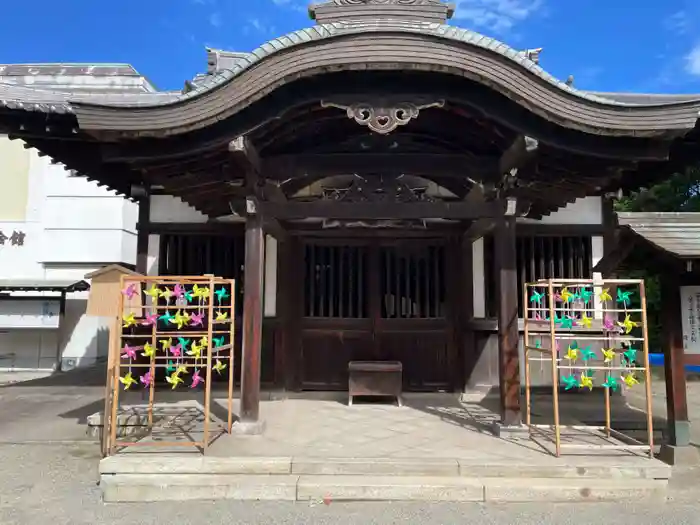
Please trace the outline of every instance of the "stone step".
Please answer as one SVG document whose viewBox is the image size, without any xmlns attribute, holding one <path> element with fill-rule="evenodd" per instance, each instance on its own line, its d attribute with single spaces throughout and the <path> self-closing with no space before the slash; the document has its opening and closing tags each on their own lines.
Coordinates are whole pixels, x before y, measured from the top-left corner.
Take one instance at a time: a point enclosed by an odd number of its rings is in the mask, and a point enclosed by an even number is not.
<svg viewBox="0 0 700 525">
<path fill-rule="evenodd" d="M 622 458 L 628 461 L 605 458 L 562 458 L 556 461 L 548 457 L 537 463 L 518 463 L 510 461 L 427 458 L 313 458 L 291 457 L 216 457 L 192 455 L 158 455 L 148 456 L 124 454 L 103 459 L 100 463 L 100 473 L 106 475 L 145 474 L 278 475 L 288 474 L 292 475 L 377 476 L 417 476 L 487 478 L 547 478 L 570 479 L 584 478 L 607 479 L 668 479 L 671 474 L 671 467 L 659 461 L 642 458 Z"/>
<path fill-rule="evenodd" d="M 662 502 L 666 500 L 667 481 L 642 479 L 603 479 L 483 478 L 419 476 L 347 476 L 323 475 L 178 474 L 135 474 L 101 475 L 101 485 L 105 502 L 140 502 L 229 499 L 244 500 L 315 501 L 319 500 L 342 501 L 406 501 L 410 500 L 431 501 L 512 502 L 550 502 L 651 501 Z"/>
</svg>

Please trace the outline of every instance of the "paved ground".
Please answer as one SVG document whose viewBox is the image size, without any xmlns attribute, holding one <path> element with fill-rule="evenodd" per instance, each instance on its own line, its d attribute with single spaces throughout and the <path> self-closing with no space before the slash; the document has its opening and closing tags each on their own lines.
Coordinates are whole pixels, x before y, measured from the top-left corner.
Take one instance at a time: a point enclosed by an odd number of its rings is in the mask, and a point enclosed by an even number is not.
<svg viewBox="0 0 700 525">
<path fill-rule="evenodd" d="M 105 505 L 100 502 L 97 471 L 98 449 L 85 434 L 84 422 L 87 415 L 100 410 L 103 391 L 100 381 L 85 375 L 79 378 L 85 386 L 75 386 L 75 380 L 24 383 L 0 389 L 0 525 L 123 524 L 239 524 L 367 524 L 414 523 L 437 524 L 451 523 L 508 524 L 588 524 L 614 520 L 616 524 L 642 525 L 662 522 L 670 525 L 698 523 L 697 502 L 700 489 L 700 471 L 676 472 L 672 481 L 672 502 L 664 506 L 637 506 L 631 510 L 624 505 L 530 505 L 486 506 L 475 504 L 435 504 L 413 503 L 372 504 L 332 503 L 327 506 L 320 503 L 296 503 L 192 502 L 178 507 L 171 504 Z M 691 418 L 700 422 L 700 383 L 690 383 L 689 392 Z M 655 404 L 663 405 L 663 384 L 657 381 L 655 385 Z M 693 436 L 700 445 L 700 433 L 696 427 Z"/>
</svg>

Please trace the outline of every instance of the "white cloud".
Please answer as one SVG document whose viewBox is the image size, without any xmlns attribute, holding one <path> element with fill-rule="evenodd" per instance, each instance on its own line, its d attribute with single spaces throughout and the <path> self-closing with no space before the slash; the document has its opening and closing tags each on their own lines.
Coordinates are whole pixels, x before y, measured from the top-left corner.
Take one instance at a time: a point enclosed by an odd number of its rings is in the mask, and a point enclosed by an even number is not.
<svg viewBox="0 0 700 525">
<path fill-rule="evenodd" d="M 536 14 L 544 6 L 544 0 L 458 0 L 455 15 L 456 19 L 469 21 L 476 27 L 486 29 L 498 33 L 505 33 L 521 22 Z"/>
<path fill-rule="evenodd" d="M 690 32 L 692 25 L 692 18 L 688 12 L 684 10 L 680 10 L 667 17 L 663 22 L 664 28 L 669 31 L 680 35 L 684 35 Z"/>
<path fill-rule="evenodd" d="M 695 76 L 700 76 L 700 42 L 686 55 L 685 60 L 685 69 L 688 74 Z"/>
<path fill-rule="evenodd" d="M 222 24 L 222 18 L 220 13 L 217 12 L 213 13 L 209 16 L 209 23 L 214 27 L 220 27 Z"/>
</svg>

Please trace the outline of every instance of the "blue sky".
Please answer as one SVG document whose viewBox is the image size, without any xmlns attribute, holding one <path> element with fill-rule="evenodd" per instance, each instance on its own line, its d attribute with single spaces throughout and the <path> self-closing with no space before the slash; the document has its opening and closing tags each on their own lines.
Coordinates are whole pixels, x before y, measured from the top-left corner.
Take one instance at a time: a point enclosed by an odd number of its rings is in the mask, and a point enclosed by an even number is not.
<svg viewBox="0 0 700 525">
<path fill-rule="evenodd" d="M 115 2 L 100 0 L 24 0 L 3 5 L 0 39 L 0 63 L 55 62 L 130 62 L 161 89 L 180 89 L 185 80 L 206 69 L 205 46 L 240 51 L 250 51 L 268 39 L 313 24 L 306 13 L 306 0 L 122 0 Z M 678 92 L 700 92 L 700 0 L 460 0 L 452 23 L 500 39 L 516 48 L 544 47 L 540 65 L 562 80 L 573 73 L 576 86 L 582 89 L 611 91 Z"/>
</svg>

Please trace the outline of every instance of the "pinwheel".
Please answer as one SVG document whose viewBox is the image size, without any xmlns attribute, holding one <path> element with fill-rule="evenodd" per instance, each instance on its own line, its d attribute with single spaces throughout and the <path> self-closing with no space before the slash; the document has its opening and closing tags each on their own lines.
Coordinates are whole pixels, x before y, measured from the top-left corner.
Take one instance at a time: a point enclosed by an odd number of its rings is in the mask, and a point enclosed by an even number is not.
<svg viewBox="0 0 700 525">
<path fill-rule="evenodd" d="M 572 318 L 567 316 L 562 318 L 560 323 L 560 327 L 564 329 L 572 329 L 576 324 L 575 320 Z"/>
<path fill-rule="evenodd" d="M 172 390 L 174 390 L 179 384 L 184 382 L 182 378 L 178 375 L 178 372 L 175 372 L 170 375 L 166 377 L 166 381 L 170 384 L 172 385 Z"/>
<path fill-rule="evenodd" d="M 563 302 L 567 303 L 574 299 L 575 295 L 568 290 L 568 287 L 563 287 L 560 293 L 561 298 Z"/>
<path fill-rule="evenodd" d="M 124 376 L 119 378 L 119 380 L 124 386 L 124 390 L 127 390 L 134 384 L 138 382 L 134 379 L 131 371 L 130 371 Z"/>
<path fill-rule="evenodd" d="M 137 288 L 135 283 L 132 283 L 122 290 L 122 294 L 128 298 L 130 300 L 134 298 L 137 294 Z"/>
<path fill-rule="evenodd" d="M 124 358 L 132 359 L 136 359 L 136 348 L 129 346 L 131 345 L 125 344 L 121 351 L 122 354 L 121 357 Z"/>
<path fill-rule="evenodd" d="M 201 383 L 205 383 L 204 378 L 201 377 L 200 372 L 199 370 L 195 370 L 192 376 L 191 388 L 195 388 Z"/>
<path fill-rule="evenodd" d="M 145 387 L 150 387 L 153 383 L 153 376 L 150 370 L 148 372 L 141 376 L 140 377 L 140 381 L 144 386 Z"/>
<path fill-rule="evenodd" d="M 208 338 L 207 336 L 203 336 L 200 340 L 199 343 L 201 347 L 206 347 L 208 344 Z"/>
<path fill-rule="evenodd" d="M 145 357 L 152 358 L 154 357 L 156 352 L 156 348 L 150 344 L 149 343 L 145 343 L 143 347 L 143 351 L 141 355 Z"/>
<path fill-rule="evenodd" d="M 131 313 L 123 317 L 123 327 L 126 328 L 136 325 L 136 321 L 135 316 L 133 313 Z"/>
<path fill-rule="evenodd" d="M 189 370 L 187 366 L 183 364 L 182 364 L 177 367 L 177 374 L 188 374 L 189 372 Z"/>
<path fill-rule="evenodd" d="M 219 322 L 226 321 L 228 318 L 228 312 L 224 312 L 219 311 L 216 313 L 216 317 L 215 320 Z"/>
<path fill-rule="evenodd" d="M 587 328 L 591 328 L 592 324 L 592 318 L 588 317 L 585 313 L 581 316 L 580 322 L 583 326 Z"/>
<path fill-rule="evenodd" d="M 144 326 L 151 326 L 156 325 L 158 318 L 158 314 L 146 314 L 146 315 L 145 319 L 140 323 Z"/>
<path fill-rule="evenodd" d="M 622 375 L 621 377 L 625 384 L 629 387 L 639 384 L 639 382 L 636 377 L 634 373 L 630 373 L 626 375 Z"/>
<path fill-rule="evenodd" d="M 635 362 L 636 362 L 637 356 L 637 349 L 631 348 L 633 347 L 628 347 L 623 353 L 624 358 L 627 362 L 630 366 L 631 365 Z"/>
<path fill-rule="evenodd" d="M 212 368 L 212 370 L 215 370 L 219 375 L 224 370 L 225 370 L 227 365 L 218 359 L 217 359 L 215 364 Z"/>
<path fill-rule="evenodd" d="M 194 313 L 190 315 L 190 326 L 194 327 L 197 326 L 203 326 L 203 322 L 204 314 L 198 314 Z"/>
<path fill-rule="evenodd" d="M 190 317 L 187 313 L 183 314 L 182 314 L 180 310 L 178 310 L 175 315 L 172 322 L 177 326 L 177 329 L 181 329 L 189 322 L 190 318 Z"/>
<path fill-rule="evenodd" d="M 606 316 L 605 317 L 603 321 L 603 329 L 608 332 L 617 331 L 617 327 L 615 326 L 614 322 L 610 317 Z"/>
<path fill-rule="evenodd" d="M 203 347 L 199 345 L 195 342 L 196 343 L 192 343 L 192 348 L 186 352 L 188 356 L 189 355 L 195 357 L 196 359 L 200 359 L 201 357 L 201 352 L 203 348 Z"/>
<path fill-rule="evenodd" d="M 178 284 L 174 285 L 173 294 L 177 299 L 183 298 L 185 294 L 185 289 L 182 285 Z"/>
<path fill-rule="evenodd" d="M 579 386 L 582 388 L 588 388 L 590 392 L 593 388 L 593 378 L 588 375 L 584 373 L 583 372 L 580 376 L 580 382 Z"/>
<path fill-rule="evenodd" d="M 170 338 L 160 340 L 159 343 L 161 345 L 162 349 L 163 352 L 167 351 L 167 349 L 171 347 L 173 342 L 172 337 L 168 337 Z"/>
<path fill-rule="evenodd" d="M 609 288 L 604 288 L 598 296 L 601 302 L 612 301 L 612 297 L 609 292 Z"/>
<path fill-rule="evenodd" d="M 628 313 L 625 317 L 624 321 L 618 323 L 619 326 L 624 329 L 625 334 L 629 334 L 634 328 L 640 326 L 641 323 L 635 322 L 632 321 L 629 314 Z"/>
<path fill-rule="evenodd" d="M 618 389 L 619 385 L 617 379 L 611 376 L 607 376 L 606 381 L 601 385 L 606 388 L 607 388 L 612 391 L 616 391 Z"/>
<path fill-rule="evenodd" d="M 170 353 L 175 357 L 180 357 L 182 352 L 182 346 L 179 344 L 172 346 L 169 349 Z"/>
<path fill-rule="evenodd" d="M 193 294 L 191 291 L 185 290 L 183 295 L 187 303 L 191 303 L 193 299 Z"/>
<path fill-rule="evenodd" d="M 196 283 L 193 287 L 192 292 L 193 297 L 203 301 L 207 300 L 209 296 L 210 290 L 208 287 L 199 287 Z"/>
<path fill-rule="evenodd" d="M 173 294 L 172 290 L 170 290 L 167 286 L 160 292 L 159 297 L 165 299 L 166 303 L 168 305 Z"/>
<path fill-rule="evenodd" d="M 573 363 L 574 362 L 578 359 L 578 351 L 577 349 L 570 346 L 567 351 L 567 352 L 564 357 L 566 359 Z"/>
<path fill-rule="evenodd" d="M 570 376 L 566 376 L 562 377 L 562 380 L 565 386 L 565 390 L 570 390 L 579 386 L 579 383 L 577 379 L 574 375 L 568 375 Z"/>
<path fill-rule="evenodd" d="M 617 302 L 623 304 L 624 307 L 627 307 L 631 301 L 631 295 L 633 295 L 633 292 L 629 291 L 622 291 L 622 290 L 618 288 L 617 293 Z"/>
<path fill-rule="evenodd" d="M 592 359 L 596 359 L 597 357 L 596 353 L 595 352 L 591 350 L 591 346 L 590 345 L 581 350 L 581 356 L 583 361 L 586 362 Z"/>
<path fill-rule="evenodd" d="M 589 303 L 593 295 L 592 291 L 586 288 L 581 288 L 578 293 L 578 297 L 586 304 Z"/>
<path fill-rule="evenodd" d="M 166 310 L 165 313 L 158 318 L 159 320 L 172 324 L 174 319 L 174 317 L 169 310 Z"/>
<path fill-rule="evenodd" d="M 167 373 L 171 373 L 176 371 L 177 369 L 177 367 L 175 363 L 171 360 L 169 360 L 165 369 Z"/>
<path fill-rule="evenodd" d="M 187 351 L 190 343 L 190 340 L 186 338 L 180 337 L 178 337 L 178 346 L 180 346 L 181 347 L 183 351 Z"/>
<path fill-rule="evenodd" d="M 161 293 L 160 289 L 154 284 L 150 289 L 145 291 L 144 293 L 149 296 L 151 297 L 154 302 L 160 297 L 160 293 Z"/>
<path fill-rule="evenodd" d="M 542 293 L 541 293 L 536 290 L 533 290 L 532 294 L 529 299 L 531 302 L 540 303 L 546 294 Z"/>
<path fill-rule="evenodd" d="M 214 348 L 218 348 L 222 346 L 223 346 L 225 339 L 224 335 L 219 337 L 213 337 L 212 340 L 214 347 Z"/>
<path fill-rule="evenodd" d="M 604 358 L 604 363 L 608 363 L 613 361 L 615 357 L 616 354 L 614 348 L 609 348 L 611 349 L 602 349 L 602 351 Z"/>
<path fill-rule="evenodd" d="M 230 295 L 226 289 L 226 288 L 222 286 L 218 289 L 215 292 L 218 304 L 221 305 L 224 300 L 230 297 Z"/>
</svg>

